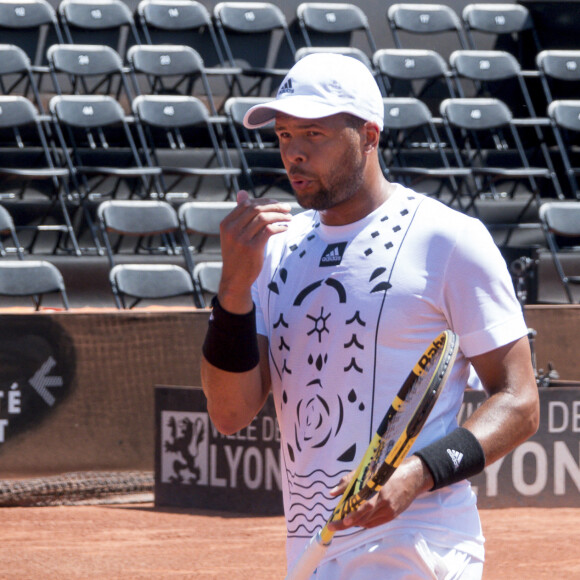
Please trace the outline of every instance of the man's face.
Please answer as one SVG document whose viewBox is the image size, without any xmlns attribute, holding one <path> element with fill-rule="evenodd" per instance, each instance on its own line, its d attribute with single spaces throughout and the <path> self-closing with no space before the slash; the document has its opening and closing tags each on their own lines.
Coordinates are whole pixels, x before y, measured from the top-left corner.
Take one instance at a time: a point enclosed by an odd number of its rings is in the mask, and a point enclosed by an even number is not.
<svg viewBox="0 0 580 580">
<path fill-rule="evenodd" d="M 352 198 L 363 185 L 365 160 L 363 153 L 363 140 L 362 131 L 354 127 L 350 116 L 341 114 L 314 120 L 304 119 L 278 114 L 276 118 L 276 130 L 279 140 L 282 160 L 298 202 L 305 208 L 322 211 L 330 209 Z"/>
</svg>

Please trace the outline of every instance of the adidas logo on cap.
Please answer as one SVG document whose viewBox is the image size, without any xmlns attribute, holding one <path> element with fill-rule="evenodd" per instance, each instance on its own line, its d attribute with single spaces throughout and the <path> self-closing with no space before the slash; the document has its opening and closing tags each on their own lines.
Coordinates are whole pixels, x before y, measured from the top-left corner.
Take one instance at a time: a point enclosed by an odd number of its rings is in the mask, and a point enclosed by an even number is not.
<svg viewBox="0 0 580 580">
<path fill-rule="evenodd" d="M 292 80 L 293 79 L 289 78 L 281 85 L 278 91 L 278 96 L 282 95 L 283 94 L 290 94 L 294 93 L 294 90 L 292 84 Z"/>
</svg>

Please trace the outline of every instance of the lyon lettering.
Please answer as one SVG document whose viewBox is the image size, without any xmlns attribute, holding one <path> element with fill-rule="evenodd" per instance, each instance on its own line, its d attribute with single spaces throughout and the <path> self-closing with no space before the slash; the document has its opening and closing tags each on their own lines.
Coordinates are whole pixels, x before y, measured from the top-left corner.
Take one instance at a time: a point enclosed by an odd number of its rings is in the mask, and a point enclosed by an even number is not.
<svg viewBox="0 0 580 580">
<path fill-rule="evenodd" d="M 553 490 L 554 495 L 562 496 L 568 493 L 580 493 L 580 441 L 578 445 L 576 458 L 564 441 L 554 441 L 553 446 L 553 452 L 550 454 L 545 446 L 535 441 L 527 441 L 514 450 L 511 459 L 511 481 L 514 488 L 520 495 L 529 497 L 538 495 L 547 490 L 549 482 L 549 473 L 553 474 Z M 490 497 L 495 497 L 501 494 L 500 483 L 500 472 L 507 463 L 505 457 L 485 469 L 485 496 Z M 576 488 L 571 490 L 571 486 Z"/>
<path fill-rule="evenodd" d="M 281 471 L 277 455 L 273 449 L 267 448 L 263 450 L 254 446 L 238 446 L 226 445 L 220 446 L 213 444 L 210 447 L 210 486 L 234 489 L 240 487 L 253 490 L 258 489 L 272 490 L 281 488 Z"/>
</svg>

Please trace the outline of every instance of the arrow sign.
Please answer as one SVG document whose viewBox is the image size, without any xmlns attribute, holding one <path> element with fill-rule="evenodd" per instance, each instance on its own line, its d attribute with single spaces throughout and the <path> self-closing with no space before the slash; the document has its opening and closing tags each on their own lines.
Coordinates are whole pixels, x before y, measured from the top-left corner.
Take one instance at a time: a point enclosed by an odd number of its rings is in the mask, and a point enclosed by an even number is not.
<svg viewBox="0 0 580 580">
<path fill-rule="evenodd" d="M 29 381 L 30 385 L 34 388 L 37 393 L 49 406 L 53 406 L 55 402 L 55 397 L 48 391 L 48 387 L 63 387 L 63 378 L 59 376 L 47 376 L 48 374 L 57 363 L 51 355 L 42 365 L 39 369 Z"/>
</svg>

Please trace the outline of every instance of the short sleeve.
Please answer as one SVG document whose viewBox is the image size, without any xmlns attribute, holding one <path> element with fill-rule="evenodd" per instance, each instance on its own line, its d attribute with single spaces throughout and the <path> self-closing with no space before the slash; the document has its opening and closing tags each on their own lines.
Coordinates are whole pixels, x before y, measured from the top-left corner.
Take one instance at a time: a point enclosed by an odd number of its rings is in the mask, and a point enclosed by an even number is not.
<svg viewBox="0 0 580 580">
<path fill-rule="evenodd" d="M 514 341 L 528 334 L 521 307 L 516 297 L 511 277 L 504 259 L 488 231 L 479 220 L 469 219 L 457 232 L 456 242 L 448 260 L 444 280 L 442 302 L 445 314 L 455 332 L 459 335 L 463 351 L 467 357 L 479 355 Z"/>
</svg>

